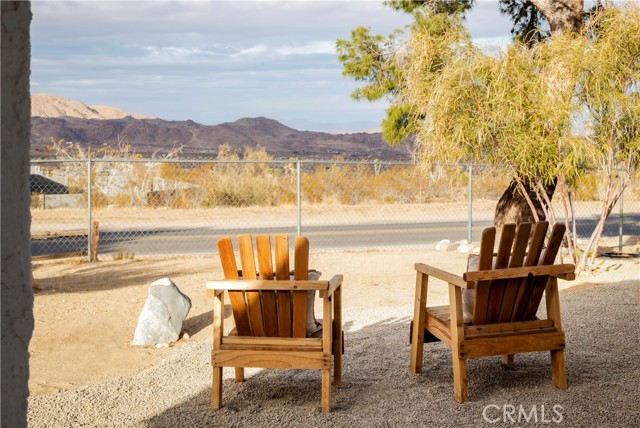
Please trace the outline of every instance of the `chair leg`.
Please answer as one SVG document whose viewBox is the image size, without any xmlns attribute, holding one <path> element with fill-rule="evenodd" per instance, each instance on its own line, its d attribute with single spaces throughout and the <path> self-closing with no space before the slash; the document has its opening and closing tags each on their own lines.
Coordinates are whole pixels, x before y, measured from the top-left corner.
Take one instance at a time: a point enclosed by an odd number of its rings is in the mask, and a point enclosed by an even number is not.
<svg viewBox="0 0 640 428">
<path fill-rule="evenodd" d="M 334 322 L 333 347 L 333 385 L 338 386 L 342 386 L 342 369 L 343 339 L 343 335 L 341 326 Z"/>
<path fill-rule="evenodd" d="M 338 386 L 342 385 L 342 363 L 343 345 L 344 337 L 342 327 L 342 313 L 341 290 L 341 286 L 334 291 L 333 302 L 333 311 L 334 315 L 332 336 L 333 340 L 334 384 L 334 385 Z"/>
<path fill-rule="evenodd" d="M 244 382 L 245 380 L 244 371 L 244 367 L 235 367 L 235 381 L 238 383 Z"/>
<path fill-rule="evenodd" d="M 565 363 L 564 350 L 550 350 L 551 355 L 552 373 L 552 380 L 555 387 L 559 389 L 567 389 L 566 372 Z"/>
<path fill-rule="evenodd" d="M 220 409 L 222 402 L 222 367 L 213 367 L 213 376 L 212 397 L 211 406 L 214 411 Z"/>
<path fill-rule="evenodd" d="M 515 354 L 505 354 L 501 355 L 501 360 L 504 365 L 514 365 L 515 361 L 514 360 Z"/>
<path fill-rule="evenodd" d="M 413 325 L 411 333 L 411 344 L 410 367 L 410 372 L 418 374 L 422 372 L 423 360 L 424 336 L 423 332 L 424 328 L 426 311 L 426 300 L 427 294 L 428 276 L 418 272 L 416 276 Z"/>
<path fill-rule="evenodd" d="M 322 382 L 321 391 L 322 399 L 321 397 L 322 405 L 322 413 L 330 413 L 331 389 L 331 369 L 322 369 Z"/>
<path fill-rule="evenodd" d="M 464 403 L 467 399 L 468 394 L 467 389 L 467 366 L 466 359 L 459 358 L 454 354 L 452 355 L 453 363 L 454 393 L 454 399 L 460 403 Z"/>
</svg>

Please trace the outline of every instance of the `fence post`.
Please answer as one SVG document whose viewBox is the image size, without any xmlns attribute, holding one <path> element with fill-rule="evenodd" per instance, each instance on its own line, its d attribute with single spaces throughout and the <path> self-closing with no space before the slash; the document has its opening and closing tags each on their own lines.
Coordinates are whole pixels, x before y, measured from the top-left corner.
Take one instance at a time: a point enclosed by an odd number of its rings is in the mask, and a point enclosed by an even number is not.
<svg viewBox="0 0 640 428">
<path fill-rule="evenodd" d="M 99 222 L 95 221 L 92 222 L 91 235 L 90 233 L 91 238 L 90 261 L 94 262 L 98 261 L 98 257 L 99 235 Z"/>
<path fill-rule="evenodd" d="M 473 178 L 472 177 L 472 168 L 473 170 L 472 164 L 467 164 L 468 182 L 468 242 L 471 243 L 472 241 L 472 211 L 473 207 L 472 200 L 473 202 L 472 182 Z"/>
<path fill-rule="evenodd" d="M 297 173 L 297 188 L 296 192 L 297 202 L 297 235 L 300 236 L 301 234 L 301 163 L 299 159 L 296 161 Z"/>
<path fill-rule="evenodd" d="M 91 187 L 92 171 L 91 173 L 92 165 L 91 158 L 89 158 L 87 164 L 87 221 L 87 234 L 88 240 L 87 253 L 88 261 L 91 262 L 92 248 L 92 191 Z"/>
</svg>

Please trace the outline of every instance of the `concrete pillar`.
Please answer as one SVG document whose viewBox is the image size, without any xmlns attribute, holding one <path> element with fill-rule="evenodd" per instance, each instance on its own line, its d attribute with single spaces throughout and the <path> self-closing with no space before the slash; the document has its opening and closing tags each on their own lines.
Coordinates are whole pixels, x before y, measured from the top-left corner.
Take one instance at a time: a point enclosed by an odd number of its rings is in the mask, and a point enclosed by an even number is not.
<svg viewBox="0 0 640 428">
<path fill-rule="evenodd" d="M 31 7 L 30 2 L 16 1 L 1 1 L 1 152 L 1 290 L 2 335 L 1 350 L 1 427 L 26 427 L 29 367 L 28 345 L 33 331 L 33 294 L 31 283 L 29 165 L 30 125 L 30 94 L 29 89 L 30 67 L 30 35 Z"/>
</svg>

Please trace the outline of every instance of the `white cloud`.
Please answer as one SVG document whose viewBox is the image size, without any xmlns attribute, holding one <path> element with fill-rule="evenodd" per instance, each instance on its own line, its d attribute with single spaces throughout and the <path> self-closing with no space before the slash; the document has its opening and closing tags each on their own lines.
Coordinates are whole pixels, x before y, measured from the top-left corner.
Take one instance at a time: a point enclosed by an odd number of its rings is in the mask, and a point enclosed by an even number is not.
<svg viewBox="0 0 640 428">
<path fill-rule="evenodd" d="M 186 59 L 192 57 L 202 55 L 207 53 L 199 48 L 189 48 L 170 46 L 165 46 L 161 47 L 155 46 L 147 46 L 143 48 L 149 53 L 152 58 L 169 59 Z"/>
<path fill-rule="evenodd" d="M 260 44 L 245 48 L 240 49 L 235 53 L 231 55 L 231 58 L 236 59 L 240 58 L 247 57 L 263 56 L 269 53 L 270 49 L 266 44 Z"/>
<path fill-rule="evenodd" d="M 335 46 L 335 41 L 318 41 L 296 46 L 292 45 L 287 45 L 274 49 L 274 53 L 285 56 L 292 55 L 336 55 Z"/>
</svg>

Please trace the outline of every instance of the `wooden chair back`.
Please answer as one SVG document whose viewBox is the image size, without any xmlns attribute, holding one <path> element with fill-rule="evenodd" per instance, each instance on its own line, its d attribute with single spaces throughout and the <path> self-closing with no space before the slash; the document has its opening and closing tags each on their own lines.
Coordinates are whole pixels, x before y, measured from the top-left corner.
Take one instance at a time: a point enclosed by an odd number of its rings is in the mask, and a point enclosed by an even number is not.
<svg viewBox="0 0 640 428">
<path fill-rule="evenodd" d="M 228 291 L 238 336 L 301 338 L 306 336 L 307 291 Z M 270 235 L 256 235 L 257 263 L 256 267 L 253 242 L 250 234 L 238 235 L 238 248 L 242 271 L 238 270 L 231 239 L 227 237 L 219 239 L 218 248 L 225 279 L 230 280 L 275 280 L 290 280 L 289 245 L 288 235 L 284 234 L 274 235 L 274 247 L 272 252 Z M 293 280 L 308 280 L 309 244 L 307 237 L 299 236 L 295 240 L 294 249 L 295 253 L 293 276 Z"/>
<path fill-rule="evenodd" d="M 565 230 L 565 225 L 555 223 L 545 247 L 543 246 L 548 227 L 548 221 L 537 222 L 532 228 L 532 223 L 522 223 L 517 227 L 512 223 L 503 227 L 496 254 L 494 251 L 496 230 L 492 227 L 484 230 L 481 240 L 478 264 L 478 270 L 497 270 L 503 268 L 526 267 L 546 265 L 553 265 L 561 245 Z M 523 278 L 490 280 L 479 282 L 476 287 L 475 304 L 473 308 L 472 324 L 478 325 L 485 324 L 532 320 L 536 318 L 536 314 L 550 275 L 531 275 Z"/>
</svg>

